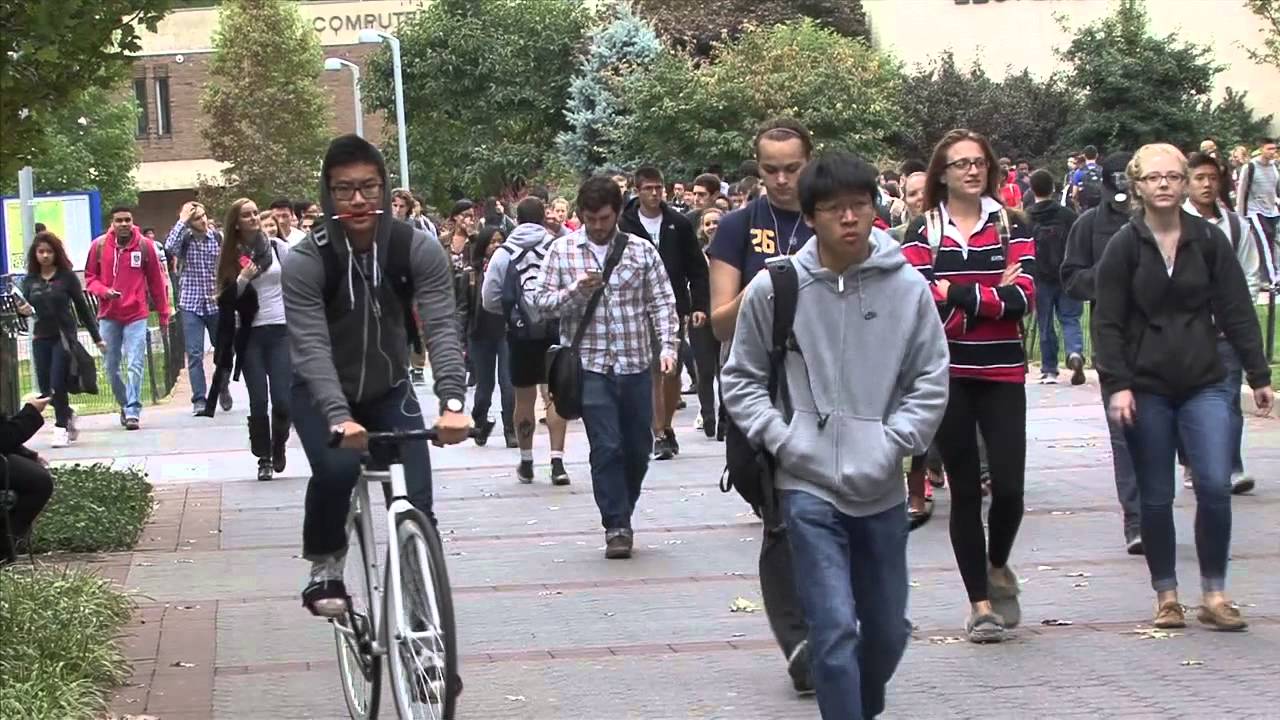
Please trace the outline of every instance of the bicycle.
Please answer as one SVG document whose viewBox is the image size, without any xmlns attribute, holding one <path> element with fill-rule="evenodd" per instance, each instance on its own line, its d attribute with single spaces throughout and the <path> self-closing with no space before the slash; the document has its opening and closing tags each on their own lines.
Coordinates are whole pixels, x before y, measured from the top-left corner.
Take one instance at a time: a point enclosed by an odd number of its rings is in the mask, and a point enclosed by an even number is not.
<svg viewBox="0 0 1280 720">
<path fill-rule="evenodd" d="M 381 693 L 382 659 L 388 658 L 395 705 L 401 719 L 450 720 L 454 715 L 457 697 L 461 693 L 453 608 L 442 544 L 435 526 L 408 500 L 404 469 L 398 450 L 405 441 L 437 441 L 435 429 L 368 433 L 368 452 L 362 460 L 362 473 L 352 493 L 352 505 L 347 524 L 349 546 L 344 582 L 350 596 L 345 617 L 332 619 L 344 696 L 352 720 L 376 719 Z M 385 565 L 380 575 L 368 485 L 376 480 L 384 486 L 388 540 Z M 342 439 L 336 433 L 330 441 L 335 447 Z"/>
</svg>

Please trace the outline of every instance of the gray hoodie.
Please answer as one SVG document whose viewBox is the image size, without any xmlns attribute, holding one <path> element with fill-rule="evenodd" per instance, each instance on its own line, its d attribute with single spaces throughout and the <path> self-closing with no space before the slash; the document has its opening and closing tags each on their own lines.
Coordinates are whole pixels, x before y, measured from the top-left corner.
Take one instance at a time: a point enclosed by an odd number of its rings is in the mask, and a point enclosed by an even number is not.
<svg viewBox="0 0 1280 720">
<path fill-rule="evenodd" d="M 882 512 L 904 502 L 903 457 L 925 453 L 942 418 L 947 403 L 949 355 L 941 322 L 927 283 L 906 261 L 899 246 L 883 231 L 873 230 L 870 258 L 839 276 L 821 266 L 814 237 L 794 257 L 800 287 L 793 334 L 800 351 L 787 352 L 784 371 L 794 413 L 789 423 L 767 392 L 773 314 L 772 281 L 767 271 L 757 274 L 748 285 L 741 306 L 729 360 L 721 372 L 725 408 L 751 441 L 774 455 L 779 461 L 777 488 L 805 491 L 830 503 L 847 515 L 862 517 Z"/>
<path fill-rule="evenodd" d="M 502 291 L 506 276 L 513 258 L 519 256 L 526 250 L 519 265 L 523 287 L 530 288 L 536 284 L 541 266 L 552 244 L 556 239 L 543 225 L 535 223 L 522 223 L 516 227 L 490 259 L 484 278 L 481 290 L 482 305 L 486 311 L 505 316 L 502 300 Z M 532 313 L 537 313 L 530 303 L 528 310 Z M 535 321 L 541 318 L 530 318 Z"/>
<path fill-rule="evenodd" d="M 353 419 L 351 405 L 381 398 L 401 384 L 410 389 L 407 373 L 409 345 L 401 307 L 386 276 L 391 226 L 395 221 L 390 211 L 390 193 L 385 191 L 373 251 L 352 256 L 341 223 L 329 220 L 294 246 L 284 261 L 282 285 L 290 342 L 291 360 L 296 380 L 306 382 L 317 407 L 332 426 Z M 417 312 L 434 379 L 434 390 L 442 406 L 449 399 L 466 399 L 464 362 L 455 318 L 450 261 L 440 243 L 429 241 L 425 232 L 415 230 L 410 249 L 410 269 Z M 326 307 L 324 295 L 325 275 L 320 244 L 332 244 L 345 271 L 339 288 Z M 321 174 L 321 203 L 326 218 L 334 215 L 334 204 L 328 189 L 328 158 Z M 390 187 L 380 153 L 376 155 L 385 188 Z M 334 142 L 355 142 L 352 135 Z M 295 413 L 309 411 L 297 407 Z"/>
</svg>

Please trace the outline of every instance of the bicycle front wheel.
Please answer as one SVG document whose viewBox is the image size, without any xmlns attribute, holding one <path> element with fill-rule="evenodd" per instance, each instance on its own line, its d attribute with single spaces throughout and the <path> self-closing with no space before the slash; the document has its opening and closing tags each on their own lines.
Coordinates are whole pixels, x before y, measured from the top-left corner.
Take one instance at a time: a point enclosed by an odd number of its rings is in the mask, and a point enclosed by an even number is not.
<svg viewBox="0 0 1280 720">
<path fill-rule="evenodd" d="M 415 720 L 452 720 L 461 684 L 457 674 L 457 650 L 451 593 L 442 546 L 437 532 L 422 513 L 415 510 L 399 515 L 396 525 L 399 550 L 400 592 L 395 594 L 389 562 L 386 599 L 391 683 L 400 717 Z"/>
<path fill-rule="evenodd" d="M 372 580 L 368 573 L 369 561 L 376 551 L 374 537 L 364 538 L 359 513 L 368 511 L 353 499 L 352 510 L 347 523 L 348 551 L 344 569 L 344 583 L 350 596 L 349 612 L 343 617 L 332 621 L 344 696 L 352 720 L 370 720 L 377 717 L 381 690 L 381 658 L 373 653 L 372 644 L 375 639 L 372 608 Z"/>
</svg>

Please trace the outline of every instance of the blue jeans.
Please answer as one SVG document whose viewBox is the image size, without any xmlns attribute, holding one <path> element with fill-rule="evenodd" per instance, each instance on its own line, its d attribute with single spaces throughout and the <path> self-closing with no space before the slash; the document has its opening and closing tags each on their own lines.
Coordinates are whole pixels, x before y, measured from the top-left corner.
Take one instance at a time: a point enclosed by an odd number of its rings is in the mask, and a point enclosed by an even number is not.
<svg viewBox="0 0 1280 720">
<path fill-rule="evenodd" d="M 588 436 L 593 491 L 605 530 L 631 527 L 631 520 L 648 466 L 653 439 L 651 429 L 653 413 L 651 372 L 619 375 L 584 372 L 583 403 L 582 419 Z"/>
<path fill-rule="evenodd" d="M 55 426 L 59 428 L 67 428 L 71 415 L 71 411 L 66 387 L 70 365 L 70 356 L 63 347 L 61 337 L 35 338 L 31 342 L 38 387 L 42 395 L 48 395 L 55 410 Z"/>
<path fill-rule="evenodd" d="M 510 353 L 504 336 L 495 339 L 472 337 L 470 341 L 470 355 L 473 361 L 477 377 L 472 416 L 477 426 L 487 421 L 495 385 L 495 379 L 500 392 L 503 428 L 507 431 L 514 432 L 513 416 L 515 401 L 514 389 L 510 372 Z"/>
<path fill-rule="evenodd" d="M 1081 317 L 1083 310 L 1083 302 L 1069 297 L 1060 285 L 1037 281 L 1036 287 L 1036 307 L 1040 338 L 1042 372 L 1055 376 L 1058 371 L 1058 336 L 1054 321 L 1055 315 L 1061 322 L 1063 339 L 1067 355 L 1084 353 L 1083 333 L 1081 327 Z"/>
<path fill-rule="evenodd" d="M 316 406 L 305 380 L 294 383 L 291 401 L 295 429 L 308 459 L 312 473 L 306 492 L 303 534 L 303 554 L 310 561 L 345 551 L 347 544 L 345 525 L 353 489 L 361 471 L 361 451 L 329 447 L 331 425 Z M 371 431 L 410 430 L 424 428 L 424 423 L 419 403 L 410 384 L 405 380 L 381 398 L 351 405 L 353 420 Z M 400 455 L 403 463 L 409 500 L 433 522 L 431 469 L 427 444 L 424 440 L 401 444 Z"/>
<path fill-rule="evenodd" d="M 205 404 L 207 386 L 204 369 L 204 355 L 205 349 L 204 338 L 207 331 L 212 345 L 216 341 L 219 315 L 215 313 L 211 315 L 202 315 L 186 310 L 180 310 L 187 362 L 188 375 L 192 392 L 192 405 L 203 409 Z"/>
<path fill-rule="evenodd" d="M 911 632 L 907 617 L 908 579 L 906 555 L 908 528 L 905 503 L 875 515 L 864 517 L 846 516 L 829 503 L 804 491 L 786 490 L 782 492 L 783 511 L 788 530 L 797 588 L 809 625 L 809 651 L 811 671 L 822 717 L 826 720 L 861 720 L 879 715 L 885 709 L 885 688 L 903 655 Z"/>
<path fill-rule="evenodd" d="M 266 417 L 268 413 L 268 402 L 277 414 L 289 412 L 292 375 L 287 328 L 284 324 L 253 327 L 250 332 L 243 362 L 243 374 L 250 401 L 249 417 Z"/>
<path fill-rule="evenodd" d="M 105 363 L 106 371 L 116 402 L 122 409 L 126 418 L 138 419 L 142 406 L 141 396 L 147 333 L 147 319 L 141 319 L 127 324 L 107 319 L 100 319 L 99 326 L 101 335 L 107 346 Z M 122 359 L 125 365 L 125 378 L 121 374 Z"/>
<path fill-rule="evenodd" d="M 1184 448 L 1196 481 L 1194 487 L 1196 497 L 1195 538 L 1203 592 L 1220 591 L 1224 589 L 1232 525 L 1231 502 L 1231 456 L 1238 443 L 1231 431 L 1234 407 L 1220 383 L 1199 390 L 1183 400 L 1147 393 L 1135 392 L 1136 422 L 1125 430 L 1140 490 L 1142 539 L 1153 588 L 1158 592 L 1176 590 L 1176 540 L 1172 506 L 1175 488 L 1175 456 L 1179 445 Z"/>
</svg>

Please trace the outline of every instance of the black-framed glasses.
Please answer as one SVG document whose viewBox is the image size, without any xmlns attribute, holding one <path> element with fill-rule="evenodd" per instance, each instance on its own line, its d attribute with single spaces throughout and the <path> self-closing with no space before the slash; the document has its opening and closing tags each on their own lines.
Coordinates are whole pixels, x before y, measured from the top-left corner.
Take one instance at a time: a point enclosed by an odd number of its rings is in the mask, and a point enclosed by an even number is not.
<svg viewBox="0 0 1280 720">
<path fill-rule="evenodd" d="M 1141 181 L 1150 185 L 1159 185 L 1162 181 L 1172 185 L 1176 185 L 1182 183 L 1187 179 L 1186 175 L 1178 172 L 1171 172 L 1167 173 L 1151 173 L 1144 175 L 1140 178 Z"/>
<path fill-rule="evenodd" d="M 366 200 L 375 201 L 381 199 L 384 185 L 380 180 L 371 180 L 357 185 L 341 183 L 330 186 L 330 191 L 335 199 L 345 201 L 352 200 L 357 189 Z"/>
<path fill-rule="evenodd" d="M 979 170 L 986 170 L 988 167 L 988 163 L 985 157 L 978 157 L 976 158 L 961 158 L 947 163 L 946 168 L 963 172 L 967 172 L 971 168 L 975 168 Z"/>
</svg>

